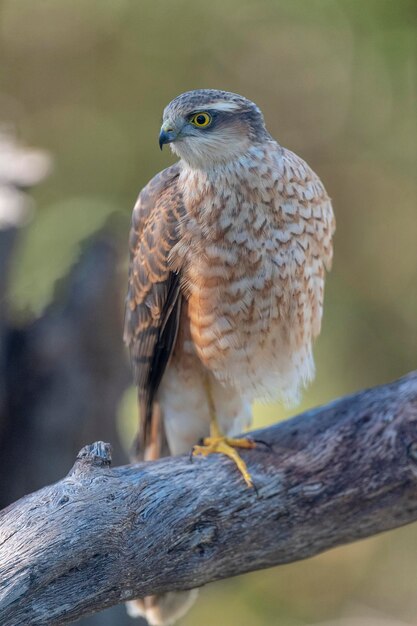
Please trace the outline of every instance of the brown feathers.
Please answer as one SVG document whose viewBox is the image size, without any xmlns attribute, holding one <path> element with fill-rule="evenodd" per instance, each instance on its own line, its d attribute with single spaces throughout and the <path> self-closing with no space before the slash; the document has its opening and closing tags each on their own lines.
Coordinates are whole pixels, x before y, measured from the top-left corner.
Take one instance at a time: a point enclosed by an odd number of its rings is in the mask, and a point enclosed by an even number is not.
<svg viewBox="0 0 417 626">
<path fill-rule="evenodd" d="M 192 433 L 191 420 L 203 423 L 195 431 L 204 433 L 208 427 L 208 413 L 203 381 L 209 376 L 217 399 L 216 412 L 226 420 L 247 419 L 249 402 L 258 397 L 297 400 L 300 389 L 314 377 L 313 340 L 320 333 L 325 272 L 331 266 L 334 219 L 330 200 L 320 179 L 302 159 L 277 144 L 266 131 L 261 113 L 254 104 L 235 94 L 202 90 L 179 97 L 165 109 L 164 120 L 176 131 L 175 149 L 184 159 L 159 174 L 143 189 L 134 210 L 130 243 L 131 253 L 125 327 L 125 339 L 130 349 L 142 414 L 142 438 L 145 445 L 149 434 L 155 400 L 160 401 L 170 449 L 183 450 Z M 192 129 L 187 121 L 187 106 L 208 106 L 214 122 L 207 131 Z M 239 136 L 232 141 L 229 130 L 240 127 Z M 168 364 L 174 349 L 176 357 Z"/>
<path fill-rule="evenodd" d="M 135 381 L 138 387 L 138 393 L 141 412 L 141 444 L 146 447 L 151 425 L 153 402 L 174 345 L 177 333 L 181 302 L 179 275 L 169 268 L 168 259 L 170 251 L 178 240 L 177 227 L 184 210 L 177 188 L 179 168 L 174 165 L 156 176 L 142 191 L 134 208 L 130 238 L 130 262 L 128 288 L 126 304 L 124 339 L 129 346 Z"/>
</svg>

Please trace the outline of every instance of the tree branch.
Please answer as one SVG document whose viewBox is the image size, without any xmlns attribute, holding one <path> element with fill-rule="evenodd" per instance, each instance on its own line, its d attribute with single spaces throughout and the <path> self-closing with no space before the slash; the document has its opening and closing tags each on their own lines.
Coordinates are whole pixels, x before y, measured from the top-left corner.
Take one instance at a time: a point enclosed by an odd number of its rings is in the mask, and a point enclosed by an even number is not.
<svg viewBox="0 0 417 626">
<path fill-rule="evenodd" d="M 155 462 L 111 469 L 109 444 L 98 443 L 83 448 L 66 479 L 23 498 L 0 513 L 0 623 L 10 626 L 64 624 L 128 599 L 169 590 L 183 590 L 242 573 L 308 557 L 330 548 L 417 520 L 417 371 L 393 383 L 361 392 L 253 434 L 268 444 L 244 454 L 259 493 L 247 488 L 231 461 L 216 455 L 190 463 L 187 457 L 169 458 Z"/>
</svg>

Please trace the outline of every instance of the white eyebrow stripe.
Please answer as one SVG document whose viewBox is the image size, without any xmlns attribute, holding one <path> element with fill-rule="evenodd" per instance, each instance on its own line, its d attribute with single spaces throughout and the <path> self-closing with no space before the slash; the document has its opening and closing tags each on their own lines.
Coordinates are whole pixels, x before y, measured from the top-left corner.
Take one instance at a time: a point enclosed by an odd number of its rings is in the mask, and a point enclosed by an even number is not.
<svg viewBox="0 0 417 626">
<path fill-rule="evenodd" d="M 239 109 L 240 105 L 234 102 L 224 100 L 216 101 L 204 104 L 204 106 L 199 110 L 213 109 L 223 111 L 233 111 Z"/>
</svg>

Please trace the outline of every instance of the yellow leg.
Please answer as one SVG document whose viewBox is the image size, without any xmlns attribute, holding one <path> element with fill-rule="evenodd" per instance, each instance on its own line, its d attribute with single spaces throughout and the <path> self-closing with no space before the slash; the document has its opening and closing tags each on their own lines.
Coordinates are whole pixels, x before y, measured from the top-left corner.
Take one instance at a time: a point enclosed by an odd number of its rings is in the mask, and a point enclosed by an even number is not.
<svg viewBox="0 0 417 626">
<path fill-rule="evenodd" d="M 241 473 L 248 487 L 254 487 L 253 482 L 249 472 L 245 463 L 235 448 L 252 449 L 256 447 L 255 442 L 245 438 L 233 438 L 227 437 L 222 434 L 218 425 L 214 404 L 211 392 L 210 384 L 208 379 L 206 379 L 206 388 L 210 414 L 210 436 L 204 439 L 202 445 L 198 445 L 194 446 L 192 453 L 194 457 L 198 455 L 207 456 L 213 453 L 218 453 L 223 454 L 230 458 L 236 465 L 238 469 Z"/>
</svg>

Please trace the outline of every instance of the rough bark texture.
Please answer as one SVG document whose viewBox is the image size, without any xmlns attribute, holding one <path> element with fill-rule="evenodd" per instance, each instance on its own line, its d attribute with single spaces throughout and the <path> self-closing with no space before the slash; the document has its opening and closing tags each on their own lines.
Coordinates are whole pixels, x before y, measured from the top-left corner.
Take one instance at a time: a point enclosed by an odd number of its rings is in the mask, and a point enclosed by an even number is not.
<svg viewBox="0 0 417 626">
<path fill-rule="evenodd" d="M 258 490 L 248 489 L 231 461 L 215 455 L 207 459 L 170 458 L 151 463 L 110 469 L 110 446 L 98 442 L 83 449 L 68 477 L 27 497 L 0 512 L 0 623 L 10 626 L 64 624 L 127 599 L 167 590 L 192 588 L 225 577 L 308 557 L 330 548 L 417 520 L 417 371 L 394 383 L 361 392 L 254 434 L 268 444 L 244 454 Z"/>
</svg>

